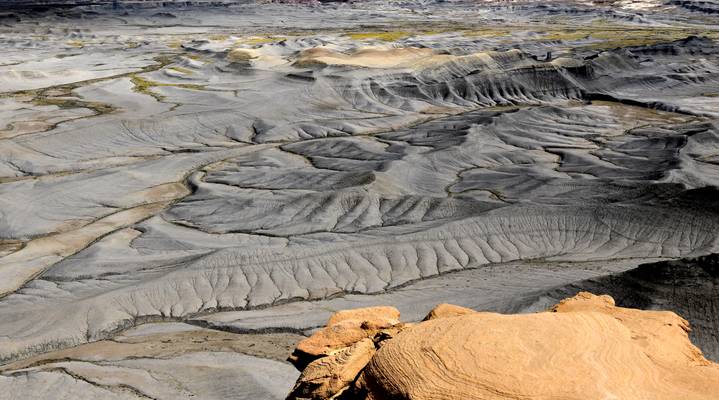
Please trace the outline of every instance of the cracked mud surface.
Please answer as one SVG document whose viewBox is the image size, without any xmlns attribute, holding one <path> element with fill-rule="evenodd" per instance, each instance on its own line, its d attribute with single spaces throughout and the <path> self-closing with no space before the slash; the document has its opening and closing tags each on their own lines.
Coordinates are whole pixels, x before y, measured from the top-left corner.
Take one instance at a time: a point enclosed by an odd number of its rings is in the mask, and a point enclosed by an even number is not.
<svg viewBox="0 0 719 400">
<path fill-rule="evenodd" d="M 324 324 L 334 310 L 393 303 L 407 320 L 416 320 L 440 302 L 497 312 L 535 311 L 582 289 L 610 293 L 621 306 L 675 309 L 697 327 L 692 339 L 715 361 L 719 350 L 716 281 L 688 258 L 719 252 L 719 23 L 710 2 L 605 2 L 598 4 L 519 2 L 515 4 L 416 1 L 408 3 L 366 2 L 312 6 L 244 3 L 221 6 L 112 9 L 106 6 L 0 12 L 0 245 L 0 398 L 283 398 L 299 374 L 283 360 L 299 339 Z M 662 280 L 669 264 L 682 285 Z"/>
</svg>

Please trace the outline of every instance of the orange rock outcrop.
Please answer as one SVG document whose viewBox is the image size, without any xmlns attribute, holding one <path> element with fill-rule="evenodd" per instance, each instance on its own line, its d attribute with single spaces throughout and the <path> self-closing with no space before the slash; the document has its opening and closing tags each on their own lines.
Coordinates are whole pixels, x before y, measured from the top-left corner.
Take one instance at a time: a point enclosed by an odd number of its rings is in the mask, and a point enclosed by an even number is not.
<svg viewBox="0 0 719 400">
<path fill-rule="evenodd" d="M 399 319 L 400 313 L 395 307 L 369 307 L 359 309 L 339 311 L 331 316 L 326 327 L 299 343 L 289 359 L 298 369 L 303 370 L 311 362 L 319 358 L 327 356 L 352 345 L 364 339 L 373 337 L 382 330 L 401 325 Z"/>
<path fill-rule="evenodd" d="M 419 324 L 405 325 L 386 320 L 383 328 L 364 329 L 365 336 L 346 347 L 328 351 L 307 366 L 289 399 L 327 399 L 332 398 L 373 400 L 388 399 L 435 400 L 498 399 L 568 400 L 609 399 L 636 400 L 719 399 L 719 365 L 706 360 L 688 338 L 689 324 L 673 312 L 639 310 L 617 307 L 611 297 L 582 293 L 565 300 L 546 312 L 513 315 L 479 312 L 451 305 L 439 305 Z M 373 320 L 374 316 L 365 309 L 356 311 L 359 319 Z M 334 317 L 330 321 L 340 324 L 357 318 Z M 321 331 L 307 341 L 320 341 L 328 335 Z"/>
</svg>

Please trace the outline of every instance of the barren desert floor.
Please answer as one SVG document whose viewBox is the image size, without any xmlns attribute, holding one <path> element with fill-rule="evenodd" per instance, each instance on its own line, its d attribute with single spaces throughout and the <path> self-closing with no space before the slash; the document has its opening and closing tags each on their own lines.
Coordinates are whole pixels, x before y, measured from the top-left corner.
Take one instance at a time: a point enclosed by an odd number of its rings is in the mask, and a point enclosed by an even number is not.
<svg viewBox="0 0 719 400">
<path fill-rule="evenodd" d="M 375 1 L 313 5 L 242 2 L 219 6 L 111 7 L 104 5 L 0 12 L 0 399 L 284 399 L 300 373 L 285 360 L 299 341 L 323 326 L 336 310 L 377 305 L 395 305 L 407 323 L 421 319 L 438 303 L 450 303 L 480 311 L 523 313 L 544 310 L 584 289 L 613 296 L 618 306 L 675 311 L 692 324 L 691 338 L 709 360 L 719 361 L 719 260 L 719 168 L 719 4 L 712 1 L 466 1 Z"/>
</svg>

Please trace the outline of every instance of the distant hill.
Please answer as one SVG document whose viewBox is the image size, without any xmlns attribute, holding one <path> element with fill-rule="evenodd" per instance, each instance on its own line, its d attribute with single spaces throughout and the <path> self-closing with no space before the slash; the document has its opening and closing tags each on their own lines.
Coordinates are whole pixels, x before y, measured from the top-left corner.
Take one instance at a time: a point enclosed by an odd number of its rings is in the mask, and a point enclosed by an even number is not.
<svg viewBox="0 0 719 400">
<path fill-rule="evenodd" d="M 241 3 L 245 3 L 248 1 L 236 0 L 0 0 L 0 11 L 8 9 L 39 8 L 66 7 L 101 5 L 122 7 L 145 6 L 178 6 L 201 5 L 221 5 Z"/>
</svg>

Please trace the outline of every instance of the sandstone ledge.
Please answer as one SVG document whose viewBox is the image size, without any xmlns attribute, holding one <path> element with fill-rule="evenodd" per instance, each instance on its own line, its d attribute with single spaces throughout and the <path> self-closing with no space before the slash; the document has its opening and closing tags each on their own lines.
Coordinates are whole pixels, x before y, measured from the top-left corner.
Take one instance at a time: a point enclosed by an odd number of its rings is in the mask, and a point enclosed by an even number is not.
<svg viewBox="0 0 719 400">
<path fill-rule="evenodd" d="M 719 365 L 706 360 L 688 338 L 689 324 L 674 312 L 648 311 L 617 307 L 611 297 L 582 292 L 574 297 L 566 299 L 546 312 L 512 315 L 480 312 L 445 304 L 436 307 L 419 324 L 403 324 L 396 320 L 400 316 L 391 308 L 383 307 L 342 311 L 331 318 L 328 327 L 302 342 L 297 348 L 318 348 L 310 362 L 295 362 L 298 367 L 307 365 L 288 399 L 428 399 L 627 399 L 715 399 L 719 389 Z"/>
</svg>

